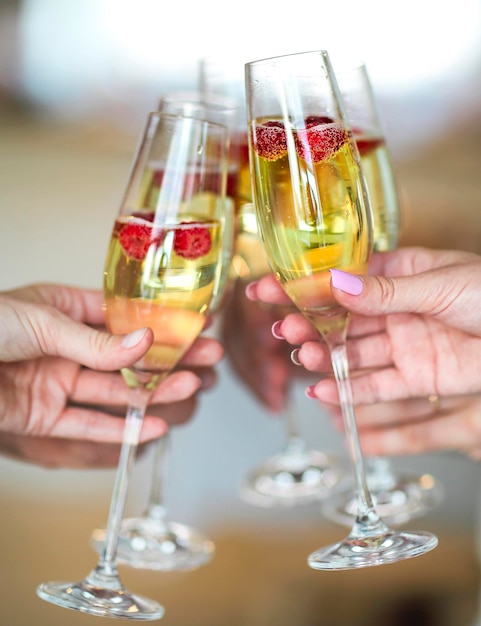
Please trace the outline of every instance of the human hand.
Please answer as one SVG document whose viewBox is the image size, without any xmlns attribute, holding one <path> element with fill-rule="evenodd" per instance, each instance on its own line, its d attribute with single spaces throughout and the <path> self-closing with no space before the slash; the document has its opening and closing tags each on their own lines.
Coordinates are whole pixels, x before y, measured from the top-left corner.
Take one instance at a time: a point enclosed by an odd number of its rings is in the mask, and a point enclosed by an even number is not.
<svg viewBox="0 0 481 626">
<path fill-rule="evenodd" d="M 388 456 L 420 454 L 443 450 L 452 450 L 463 454 L 475 460 L 481 460 L 481 394 L 470 394 L 461 396 L 414 398 L 356 406 L 356 419 L 363 453 L 367 456 Z M 342 430 L 342 416 L 339 406 L 320 402 L 322 406 L 337 427 Z"/>
<path fill-rule="evenodd" d="M 335 298 L 352 312 L 348 346 L 358 426 L 363 450 L 367 455 L 411 454 L 442 449 L 454 449 L 476 459 L 481 459 L 481 427 L 479 421 L 481 405 L 480 386 L 476 376 L 481 328 L 477 318 L 481 296 L 480 257 L 469 253 L 452 251 L 436 251 L 416 248 L 405 249 L 373 256 L 370 271 L 380 277 L 363 277 L 362 298 L 334 289 Z M 337 424 L 342 425 L 336 386 L 333 379 L 327 349 L 320 343 L 307 320 L 298 314 L 288 316 L 277 329 L 293 345 L 302 344 L 301 349 L 295 351 L 295 360 L 312 371 L 327 373 L 322 381 L 308 389 L 308 395 L 318 398 Z M 249 287 L 250 296 L 272 302 L 282 302 L 285 295 L 272 275 Z"/>
<path fill-rule="evenodd" d="M 36 465 L 50 469 L 66 468 L 71 469 L 112 469 L 117 467 L 121 447 L 121 443 L 110 443 L 44 436 L 36 436 L 17 434 L 5 431 L 0 431 L 0 455 L 14 460 Z M 182 401 L 170 403 L 164 406 L 158 405 L 151 407 L 151 414 L 156 414 L 170 425 L 176 425 L 189 421 L 195 410 L 197 403 L 197 396 L 192 396 Z M 137 449 L 136 454 L 137 458 L 144 454 L 152 442 L 148 441 L 141 444 Z M 117 414 L 112 407 L 106 407 L 104 412 Z"/>
<path fill-rule="evenodd" d="M 358 277 L 334 270 L 331 285 L 336 300 L 352 313 L 347 345 L 352 377 L 354 400 L 358 404 L 432 395 L 455 395 L 481 392 L 481 382 L 477 373 L 481 363 L 481 325 L 478 312 L 481 304 L 481 258 L 475 254 L 453 251 L 437 251 L 420 248 L 407 248 L 373 255 L 369 275 Z M 310 323 L 299 315 L 289 315 L 278 328 L 289 344 L 302 344 L 295 357 L 310 371 L 327 372 L 331 369 L 329 353 L 324 343 L 316 341 L 317 336 Z M 329 403 L 337 402 L 337 388 L 331 377 L 326 377 L 308 390 L 311 395 Z M 259 281 L 250 287 L 250 296 L 271 301 L 280 300 L 282 296 L 271 278 L 265 282 Z"/>
<path fill-rule="evenodd" d="M 118 370 L 136 362 L 151 345 L 153 337 L 149 328 L 121 337 L 91 327 L 103 325 L 102 297 L 100 292 L 56 285 L 34 285 L 0 294 L 0 430 L 22 435 L 54 437 L 111 443 L 118 443 L 122 441 L 124 421 L 111 414 L 127 404 L 127 388 Z M 193 372 L 180 370 L 171 375 L 158 387 L 152 398 L 152 406 L 186 400 L 202 387 L 202 379 Z M 217 340 L 201 337 L 192 347 L 181 362 L 185 367 L 212 366 L 223 357 L 223 348 Z M 149 408 L 141 433 L 141 443 L 156 438 L 165 433 L 168 425 Z"/>
</svg>

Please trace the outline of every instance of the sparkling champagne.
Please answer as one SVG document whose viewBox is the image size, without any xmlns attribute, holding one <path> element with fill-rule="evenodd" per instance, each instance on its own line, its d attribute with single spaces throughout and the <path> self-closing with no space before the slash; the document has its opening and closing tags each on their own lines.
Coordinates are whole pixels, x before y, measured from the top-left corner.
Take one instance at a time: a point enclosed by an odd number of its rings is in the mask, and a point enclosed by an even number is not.
<svg viewBox="0 0 481 626">
<path fill-rule="evenodd" d="M 268 251 L 271 264 L 289 296 L 300 310 L 317 324 L 329 324 L 329 317 L 338 315 L 338 306 L 331 295 L 329 268 L 337 268 L 356 273 L 365 273 L 371 245 L 371 231 L 362 188 L 359 184 L 359 165 L 353 155 L 347 132 L 342 126 L 324 118 L 306 118 L 303 128 L 286 129 L 282 121 L 274 119 L 259 119 L 252 122 L 252 160 L 254 173 L 254 192 L 256 205 L 263 208 L 263 219 L 259 222 L 260 234 Z"/>
<path fill-rule="evenodd" d="M 108 251 L 104 276 L 104 289 L 107 323 L 111 332 L 123 334 L 144 326 L 149 326 L 154 332 L 154 343 L 148 352 L 134 367 L 139 372 L 155 373 L 157 382 L 165 374 L 172 370 L 203 328 L 206 314 L 218 284 L 219 267 L 222 262 L 222 224 L 217 220 L 207 220 L 202 214 L 186 213 L 179 224 L 156 226 L 153 211 L 139 211 L 132 215 L 119 218 L 115 223 Z M 126 371 L 124 375 L 128 383 L 135 379 Z"/>
<path fill-rule="evenodd" d="M 400 224 L 399 219 L 400 212 L 399 201 L 391 162 L 384 138 L 378 135 L 374 136 L 362 130 L 354 129 L 354 136 L 360 155 L 362 168 L 370 201 L 373 223 L 373 250 L 380 251 L 394 249 L 398 241 Z M 239 149 L 239 174 L 232 182 L 232 195 L 236 196 L 237 226 L 235 268 L 238 275 L 253 280 L 267 274 L 270 270 L 269 265 L 259 238 L 256 217 L 252 197 L 247 147 L 247 135 L 238 135 Z"/>
<path fill-rule="evenodd" d="M 354 131 L 354 135 L 360 155 L 362 168 L 370 201 L 373 220 L 373 250 L 378 251 L 384 251 L 393 249 L 397 246 L 399 234 L 400 208 L 391 160 L 383 137 L 370 135 L 362 131 Z"/>
<path fill-rule="evenodd" d="M 236 198 L 236 226 L 235 255 L 233 261 L 234 270 L 239 278 L 247 280 L 254 280 L 263 276 L 271 271 L 259 237 L 255 209 L 252 197 L 252 189 L 249 163 L 248 140 L 247 131 L 237 133 L 234 139 L 234 150 L 237 166 L 237 175 L 232 181 L 230 195 Z"/>
</svg>

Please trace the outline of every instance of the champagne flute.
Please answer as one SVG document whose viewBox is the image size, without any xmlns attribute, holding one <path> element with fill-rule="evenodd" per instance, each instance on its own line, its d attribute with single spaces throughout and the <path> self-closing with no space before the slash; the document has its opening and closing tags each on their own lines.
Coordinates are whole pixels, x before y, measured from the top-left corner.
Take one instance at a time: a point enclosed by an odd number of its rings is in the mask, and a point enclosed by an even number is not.
<svg viewBox="0 0 481 626">
<path fill-rule="evenodd" d="M 118 563 L 135 568 L 164 571 L 177 570 L 191 570 L 208 563 L 213 556 L 215 549 L 214 543 L 200 531 L 190 526 L 173 521 L 169 517 L 165 499 L 165 481 L 172 442 L 172 437 L 169 430 L 156 444 L 152 466 L 151 484 L 147 506 L 144 512 L 139 516 L 124 519 L 120 530 L 117 554 Z M 230 131 L 236 115 L 236 104 L 227 99 L 216 96 L 205 96 L 199 92 L 182 92 L 169 92 L 160 100 L 158 108 L 159 112 L 172 115 L 179 115 L 221 124 Z M 223 247 L 224 255 L 219 285 L 209 304 L 209 316 L 215 315 L 225 300 L 228 287 L 233 248 L 234 222 L 234 210 L 231 203 L 226 204 L 224 218 L 226 222 L 226 234 Z M 105 543 L 105 529 L 95 529 L 91 536 L 91 544 L 99 554 L 103 551 Z M 231 166 L 229 162 L 228 181 L 231 175 Z"/>
<path fill-rule="evenodd" d="M 171 445 L 171 437 L 168 430 L 155 444 L 150 490 L 147 507 L 142 515 L 123 519 L 119 533 L 117 553 L 117 563 L 134 568 L 164 571 L 194 569 L 210 561 L 215 551 L 215 544 L 196 528 L 169 519 L 165 498 L 164 487 Z M 101 554 L 105 547 L 107 529 L 95 529 L 91 536 L 91 544 L 97 553 Z"/>
<path fill-rule="evenodd" d="M 392 162 L 385 138 L 380 112 L 366 65 L 361 62 L 356 64 L 342 65 L 334 64 L 339 86 L 358 149 L 373 216 L 373 251 L 386 251 L 396 248 L 401 227 L 402 215 Z M 440 503 L 443 496 L 443 486 L 430 474 L 395 470 L 389 458 L 379 457 L 367 457 L 366 462 L 367 481 L 378 512 L 385 521 L 392 524 L 400 524 L 423 514 Z M 357 497 L 351 492 L 343 492 L 334 495 L 322 505 L 322 512 L 329 519 L 351 526 L 357 510 Z"/>
<path fill-rule="evenodd" d="M 349 315 L 333 298 L 330 287 L 330 269 L 336 268 L 357 273 L 366 272 L 372 245 L 372 220 L 356 145 L 352 136 L 339 88 L 326 51 L 315 51 L 256 61 L 246 64 L 246 80 L 251 170 L 259 231 L 272 268 L 286 292 L 302 314 L 315 326 L 328 348 L 337 385 L 357 496 L 357 514 L 349 534 L 341 541 L 313 552 L 307 559 L 313 569 L 328 570 L 350 569 L 391 563 L 425 553 L 438 545 L 437 537 L 429 532 L 404 532 L 391 529 L 377 513 L 368 486 L 355 417 L 346 346 Z"/>
<path fill-rule="evenodd" d="M 108 250 L 104 274 L 104 290 L 107 324 L 111 332 L 123 334 L 147 326 L 153 330 L 154 340 L 148 352 L 133 366 L 122 371 L 130 396 L 120 457 L 116 475 L 103 550 L 96 567 L 80 582 L 50 582 L 41 584 L 36 591 L 42 599 L 64 607 L 95 615 L 121 619 L 152 620 L 161 618 L 165 609 L 156 602 L 133 593 L 122 585 L 117 568 L 117 552 L 119 533 L 126 502 L 129 480 L 146 408 L 156 386 L 166 378 L 203 329 L 208 308 L 218 286 L 223 258 L 225 191 L 227 167 L 227 129 L 223 126 L 189 118 L 151 113 L 140 142 Z"/>
<path fill-rule="evenodd" d="M 309 448 L 301 432 L 298 415 L 290 386 L 287 390 L 287 396 L 281 417 L 285 426 L 285 441 L 280 451 L 249 470 L 242 480 L 239 493 L 240 497 L 250 504 L 263 507 L 289 507 L 310 504 L 330 496 L 346 479 L 345 463 L 341 456 L 334 453 Z M 252 197 L 252 188 L 250 175 L 246 121 L 246 105 L 243 63 L 231 59 L 211 56 L 201 59 L 199 73 L 199 88 L 205 94 L 215 93 L 233 100 L 239 105 L 232 141 L 238 173 L 236 181 L 237 186 L 231 193 L 237 198 L 236 207 L 237 218 L 235 251 L 233 264 L 237 277 L 233 306 L 238 308 L 240 300 L 246 301 L 245 288 L 249 281 L 255 280 L 270 272 L 270 267 L 260 241 Z M 286 307 L 274 306 L 269 307 L 274 317 L 264 331 L 270 333 L 272 323 L 290 310 Z M 244 312 L 248 306 L 268 308 L 258 303 L 245 303 Z"/>
<path fill-rule="evenodd" d="M 225 218 L 227 222 L 226 229 L 230 238 L 224 243 L 224 258 L 219 285 L 209 306 L 209 314 L 213 319 L 222 311 L 232 290 L 235 273 L 232 267 L 235 241 L 234 240 L 236 228 L 235 213 L 235 193 L 239 168 L 239 144 L 233 140 L 238 123 L 239 114 L 238 103 L 231 98 L 217 94 L 198 91 L 178 91 L 166 93 L 159 101 L 158 110 L 165 113 L 197 118 L 220 124 L 228 128 L 228 152 L 227 195 L 230 200 L 226 205 L 226 211 Z"/>
</svg>

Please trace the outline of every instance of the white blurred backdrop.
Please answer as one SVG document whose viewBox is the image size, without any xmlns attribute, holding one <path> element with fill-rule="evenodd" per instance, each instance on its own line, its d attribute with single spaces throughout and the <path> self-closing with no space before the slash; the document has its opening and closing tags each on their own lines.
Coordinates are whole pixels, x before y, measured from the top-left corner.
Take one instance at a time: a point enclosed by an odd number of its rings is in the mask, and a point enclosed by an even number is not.
<svg viewBox="0 0 481 626">
<path fill-rule="evenodd" d="M 0 4 L 0 280 L 0 289 L 41 281 L 100 287 L 106 247 L 137 139 L 146 114 L 167 90 L 195 88 L 200 57 L 219 53 L 248 61 L 264 56 L 324 48 L 332 52 L 353 55 L 366 61 L 377 93 L 399 179 L 410 215 L 405 236 L 410 243 L 460 247 L 481 252 L 481 3 L 477 0 L 459 0 L 455 3 L 432 0 L 406 0 L 402 2 L 298 0 L 294 3 L 248 0 L 236 5 L 210 0 L 172 2 L 155 0 L 3 0 Z M 239 501 L 236 489 L 245 470 L 281 448 L 284 426 L 273 416 L 267 414 L 236 379 L 226 361 L 219 368 L 219 384 L 203 396 L 194 420 L 174 432 L 168 499 L 173 518 L 215 534 L 219 528 L 237 524 L 287 527 L 303 520 L 322 524 L 317 507 L 282 513 L 255 509 Z M 20 504 L 31 512 L 34 525 L 37 506 L 94 507 L 96 524 L 105 523 L 114 471 L 45 469 L 0 457 L 0 497 L 8 508 Z M 440 508 L 416 524 L 428 528 L 440 523 L 472 530 L 475 518 L 479 465 L 451 451 L 395 460 L 397 465 L 434 473 L 446 486 L 446 498 Z M 295 388 L 304 434 L 313 447 L 344 449 L 341 439 L 315 404 L 304 397 L 302 382 Z M 134 487 L 129 498 L 129 512 L 140 512 L 147 497 L 150 458 L 144 458 L 135 468 Z M 90 526 L 78 533 L 86 547 Z"/>
<path fill-rule="evenodd" d="M 121 0 L 5 0 L 0 6 L 0 152 L 2 160 L 0 171 L 0 255 L 4 269 L 0 277 L 1 289 L 37 281 L 54 281 L 99 287 L 107 241 L 139 132 L 147 111 L 153 108 L 163 92 L 196 86 L 199 58 L 218 53 L 246 61 L 263 56 L 319 48 L 364 59 L 370 71 L 384 116 L 387 135 L 411 213 L 410 232 L 413 238 L 435 234 L 449 247 L 454 222 L 445 198 L 447 185 L 454 200 L 479 212 L 480 190 L 475 171 L 479 167 L 469 138 L 479 137 L 481 96 L 481 3 L 476 0 L 458 0 L 454 11 L 432 0 L 387 4 L 383 2 L 346 0 L 338 13 L 330 2 L 305 0 L 291 5 L 249 0 L 222 13 L 216 1 L 163 3 L 153 0 L 136 0 L 135 5 Z M 220 385 L 203 397 L 199 414 L 189 425 L 179 429 L 174 438 L 173 471 L 176 482 L 174 498 L 180 514 L 191 518 L 200 515 L 215 524 L 218 509 L 225 515 L 256 514 L 236 502 L 235 485 L 243 470 L 278 448 L 283 432 L 278 420 L 267 416 L 224 363 L 220 368 Z M 435 468 L 449 486 L 445 512 L 468 520 L 472 506 L 465 490 L 449 490 L 453 468 L 462 468 L 472 481 L 478 467 L 451 453 L 408 460 L 424 469 Z M 315 404 L 303 399 L 303 388 L 297 389 L 308 435 L 320 445 L 343 445 Z M 25 489 L 38 497 L 37 469 L 14 465 L 13 479 L 1 488 Z M 472 220 L 469 209 L 456 244 L 481 251 L 480 219 Z M 56 497 L 63 482 L 63 472 L 48 475 L 50 497 Z M 90 492 L 89 477 L 81 472 L 67 478 L 67 493 L 72 480 L 86 481 Z M 448 161 L 450 176 L 447 181 L 438 171 Z M 108 475 L 101 498 L 105 498 L 111 483 Z M 436 215 L 436 200 L 442 201 L 442 214 Z M 98 495 L 100 482 L 92 490 Z"/>
</svg>

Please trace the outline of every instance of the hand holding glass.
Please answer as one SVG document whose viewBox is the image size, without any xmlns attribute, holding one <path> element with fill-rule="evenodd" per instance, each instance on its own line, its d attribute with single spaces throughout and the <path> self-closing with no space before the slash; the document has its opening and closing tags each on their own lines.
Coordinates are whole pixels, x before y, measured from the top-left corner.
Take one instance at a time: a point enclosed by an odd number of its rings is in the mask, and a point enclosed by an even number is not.
<svg viewBox="0 0 481 626">
<path fill-rule="evenodd" d="M 197 529 L 170 519 L 166 505 L 165 492 L 165 481 L 171 444 L 171 435 L 169 431 L 157 442 L 152 465 L 151 487 L 146 511 L 141 515 L 124 519 L 120 531 L 117 555 L 118 562 L 135 568 L 165 571 L 194 569 L 210 561 L 215 549 L 213 542 Z M 159 112 L 166 114 L 205 120 L 226 126 L 229 131 L 228 137 L 230 145 L 230 129 L 234 122 L 237 110 L 235 104 L 224 98 L 203 95 L 199 92 L 170 92 L 161 99 L 159 105 Z M 225 300 L 233 251 L 234 223 L 234 203 L 226 203 L 224 214 L 226 234 L 231 238 L 231 242 L 225 236 L 223 244 L 224 256 L 219 282 L 209 306 L 209 315 L 213 316 Z M 101 554 L 105 544 L 105 530 L 98 528 L 93 531 L 91 538 L 92 547 Z M 227 183 L 227 189 L 231 175 L 231 164 L 229 164 Z"/>
<path fill-rule="evenodd" d="M 104 290 L 107 324 L 110 332 L 123 334 L 139 328 L 150 327 L 154 334 L 154 342 L 143 358 L 122 372 L 131 395 L 106 532 L 104 548 L 97 565 L 84 580 L 77 582 L 53 582 L 41 584 L 36 591 L 40 597 L 57 605 L 95 615 L 123 619 L 152 620 L 161 618 L 165 610 L 157 602 L 132 593 L 123 586 L 117 572 L 117 553 L 119 533 L 126 502 L 129 478 L 137 447 L 144 414 L 153 390 L 171 372 L 202 330 L 210 303 L 218 288 L 223 259 L 225 195 L 227 168 L 227 129 L 223 126 L 189 118 L 151 113 L 138 149 L 118 217 L 114 225 L 104 273 Z"/>
<path fill-rule="evenodd" d="M 376 98 L 366 65 L 362 63 L 335 65 L 337 79 L 359 154 L 373 217 L 373 251 L 385 251 L 395 249 L 399 238 L 402 220 L 401 205 L 398 194 L 393 165 L 387 145 Z M 431 474 L 401 471 L 395 469 L 389 458 L 367 457 L 366 461 L 367 481 L 378 512 L 386 522 L 393 524 L 404 523 L 424 513 L 438 504 L 444 495 L 442 485 Z M 336 494 L 322 504 L 324 516 L 351 527 L 357 511 L 357 498 L 354 492 Z"/>
<path fill-rule="evenodd" d="M 377 514 L 368 488 L 355 418 L 346 348 L 346 337 L 349 319 L 347 312 L 337 304 L 330 291 L 330 269 L 337 268 L 360 274 L 366 272 L 372 245 L 372 220 L 356 145 L 352 136 L 340 92 L 327 53 L 320 51 L 268 59 L 246 64 L 246 80 L 251 168 L 258 225 L 270 264 L 291 300 L 319 332 L 330 350 L 332 365 L 338 387 L 346 437 L 351 459 L 357 496 L 357 515 L 350 533 L 344 540 L 310 554 L 308 564 L 315 569 L 349 569 L 390 563 L 424 553 L 437 545 L 437 537 L 427 532 L 398 532 L 390 529 Z"/>
</svg>

